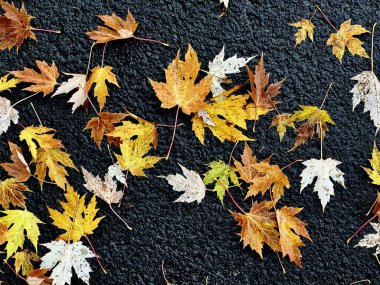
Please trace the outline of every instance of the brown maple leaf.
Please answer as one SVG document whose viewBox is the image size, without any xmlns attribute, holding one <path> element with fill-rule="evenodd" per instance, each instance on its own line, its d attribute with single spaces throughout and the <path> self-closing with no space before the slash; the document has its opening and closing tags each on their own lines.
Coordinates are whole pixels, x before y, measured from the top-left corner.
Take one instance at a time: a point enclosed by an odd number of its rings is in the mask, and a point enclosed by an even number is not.
<svg viewBox="0 0 380 285">
<path fill-rule="evenodd" d="M 14 5 L 1 0 L 0 5 L 5 12 L 0 18 L 0 50 L 10 49 L 14 47 L 18 50 L 20 46 L 21 46 L 25 39 L 30 38 L 36 40 L 36 37 L 32 30 L 32 28 L 30 25 L 30 21 L 33 17 L 27 14 L 23 4 L 19 10 Z"/>
<path fill-rule="evenodd" d="M 299 247 L 304 246 L 304 244 L 301 239 L 301 236 L 311 240 L 311 239 L 306 228 L 306 224 L 296 217 L 294 216 L 301 212 L 303 208 L 289 207 L 286 206 L 276 211 L 279 226 L 280 238 L 280 244 L 283 257 L 289 255 L 290 260 L 298 266 L 302 268 L 301 261 L 302 256 Z"/>
<path fill-rule="evenodd" d="M 36 269 L 31 271 L 27 274 L 27 278 L 26 280 L 28 284 L 29 285 L 50 285 L 53 283 L 53 279 L 50 278 L 44 275 L 46 275 L 49 269 Z"/>
<path fill-rule="evenodd" d="M 109 133 L 115 130 L 115 125 L 121 122 L 127 115 L 123 113 L 116 113 L 100 112 L 98 117 L 94 117 L 90 119 L 85 128 L 85 130 L 90 129 L 91 131 L 91 136 L 94 140 L 98 147 L 101 148 L 101 142 L 105 134 Z M 113 137 L 107 137 L 109 143 L 111 144 L 120 145 L 120 139 Z"/>
<path fill-rule="evenodd" d="M 5 180 L 0 183 L 0 204 L 3 208 L 7 210 L 11 204 L 14 206 L 25 208 L 25 202 L 26 198 L 23 193 L 23 192 L 30 191 L 28 187 L 22 183 L 13 178 L 10 178 Z"/>
<path fill-rule="evenodd" d="M 267 244 L 272 250 L 276 251 L 280 251 L 279 238 L 279 233 L 276 228 L 277 226 L 276 216 L 275 212 L 269 212 L 273 207 L 273 203 L 268 201 L 264 201 L 260 203 L 254 202 L 249 212 L 243 214 L 230 211 L 232 215 L 242 228 L 240 233 L 241 241 L 243 241 L 243 246 L 244 248 L 249 245 L 251 249 L 255 251 L 263 258 L 262 251 L 264 244 Z"/>
<path fill-rule="evenodd" d="M 23 90 L 29 91 L 37 93 L 42 92 L 44 96 L 48 95 L 54 91 L 54 88 L 57 83 L 57 78 L 59 77 L 59 73 L 54 61 L 50 67 L 45 61 L 36 60 L 36 64 L 40 72 L 40 73 L 30 68 L 24 68 L 24 70 L 14 71 L 9 72 L 24 82 L 33 84 L 28 87 L 24 88 Z"/>
<path fill-rule="evenodd" d="M 10 149 L 11 153 L 11 158 L 13 161 L 13 163 L 4 163 L 0 164 L 0 166 L 4 168 L 5 171 L 7 171 L 8 175 L 16 178 L 17 181 L 22 182 L 27 181 L 31 175 L 31 173 L 28 165 L 23 155 L 21 148 L 11 142 L 8 142 L 9 144 Z"/>
</svg>

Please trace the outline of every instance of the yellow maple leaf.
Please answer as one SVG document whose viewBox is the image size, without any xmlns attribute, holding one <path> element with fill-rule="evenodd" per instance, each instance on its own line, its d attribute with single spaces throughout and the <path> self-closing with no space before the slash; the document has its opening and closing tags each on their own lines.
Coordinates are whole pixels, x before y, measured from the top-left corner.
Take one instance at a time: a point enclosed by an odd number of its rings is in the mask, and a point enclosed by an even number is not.
<svg viewBox="0 0 380 285">
<path fill-rule="evenodd" d="M 300 21 L 293 23 L 289 24 L 294 27 L 299 28 L 297 32 L 295 33 L 296 43 L 294 44 L 298 45 L 308 37 L 309 37 L 311 41 L 313 41 L 314 29 L 315 26 L 314 25 L 311 21 L 312 20 L 302 18 Z"/>
<path fill-rule="evenodd" d="M 288 207 L 286 206 L 276 211 L 280 236 L 280 244 L 283 257 L 289 255 L 290 260 L 298 266 L 302 268 L 301 263 L 301 258 L 302 256 L 299 247 L 304 246 L 304 244 L 301 239 L 300 236 L 304 237 L 310 240 L 311 239 L 306 228 L 306 224 L 296 217 L 294 216 L 301 212 L 303 208 Z"/>
<path fill-rule="evenodd" d="M 247 130 L 246 121 L 250 119 L 250 113 L 245 108 L 247 99 L 249 98 L 249 95 L 232 95 L 236 88 L 231 89 L 207 101 L 203 109 L 192 117 L 192 128 L 196 136 L 203 145 L 204 143 L 204 136 L 205 134 L 204 129 L 206 128 L 210 129 L 214 136 L 216 136 L 222 143 L 227 139 L 228 140 L 234 142 L 242 140 L 249 141 L 254 141 L 254 139 L 249 138 L 242 133 L 237 127 L 239 127 L 244 130 Z"/>
<path fill-rule="evenodd" d="M 138 137 L 138 139 L 144 140 L 152 144 L 156 149 L 158 142 L 158 137 L 157 130 L 155 124 L 140 118 L 131 114 L 130 114 L 137 123 L 130 121 L 123 121 L 121 126 L 116 126 L 113 131 L 106 133 L 107 137 L 118 138 L 122 141 L 129 140 L 133 137 Z"/>
<path fill-rule="evenodd" d="M 177 106 L 186 114 L 191 114 L 200 111 L 205 105 L 204 100 L 209 93 L 212 82 L 212 77 L 210 76 L 204 77 L 199 83 L 195 83 L 201 66 L 196 53 L 190 44 L 188 50 L 185 56 L 185 61 L 180 61 L 180 51 L 178 51 L 177 56 L 165 71 L 166 82 L 157 82 L 150 79 L 149 80 L 157 96 L 162 103 L 160 107 L 169 109 Z"/>
<path fill-rule="evenodd" d="M 10 90 L 12 88 L 16 87 L 17 84 L 21 82 L 20 80 L 16 78 L 11 78 L 13 79 L 8 80 L 9 74 L 6 74 L 0 78 L 0 92 Z"/>
<path fill-rule="evenodd" d="M 6 215 L 0 218 L 0 224 L 4 224 L 8 228 L 7 237 L 7 243 L 6 247 L 7 255 L 6 259 L 9 259 L 16 251 L 17 253 L 18 248 L 22 248 L 25 240 L 25 235 L 31 241 L 34 247 L 37 251 L 38 240 L 40 233 L 38 225 L 42 223 L 34 214 L 26 210 L 8 210 L 1 212 Z"/>
<path fill-rule="evenodd" d="M 30 126 L 23 129 L 20 133 L 19 137 L 21 141 L 25 140 L 28 146 L 32 156 L 35 160 L 37 157 L 37 146 L 36 141 L 40 147 L 45 149 L 50 148 L 62 148 L 63 146 L 60 140 L 54 139 L 54 134 L 55 130 L 54 129 L 41 126 L 38 127 Z"/>
<path fill-rule="evenodd" d="M 122 142 L 120 147 L 121 155 L 115 154 L 120 165 L 123 170 L 129 171 L 132 175 L 137 176 L 147 176 L 144 172 L 145 169 L 153 168 L 158 161 L 162 159 L 162 157 L 150 156 L 145 156 L 151 148 L 150 142 L 143 139 L 137 139 L 135 140 L 126 140 Z"/>
<path fill-rule="evenodd" d="M 8 210 L 11 203 L 13 206 L 25 208 L 25 202 L 26 198 L 23 193 L 23 192 L 28 191 L 30 191 L 28 187 L 22 183 L 13 178 L 12 178 L 4 180 L 0 184 L 0 202 L 1 206 L 5 209 Z"/>
<path fill-rule="evenodd" d="M 300 105 L 301 110 L 297 111 L 291 116 L 289 120 L 293 122 L 298 122 L 307 121 L 297 128 L 297 135 L 296 140 L 293 147 L 288 151 L 292 151 L 300 145 L 306 142 L 308 139 L 313 137 L 315 129 L 320 139 L 324 139 L 325 135 L 328 130 L 327 124 L 335 124 L 326 110 L 321 109 L 315 106 L 308 106 Z"/>
<path fill-rule="evenodd" d="M 271 127 L 272 127 L 276 126 L 276 130 L 279 135 L 280 139 L 281 142 L 287 130 L 287 127 L 293 128 L 294 129 L 295 127 L 293 119 L 291 114 L 283 113 L 284 114 L 279 114 L 274 116 L 272 121 L 271 123 Z"/>
<path fill-rule="evenodd" d="M 377 147 L 376 144 L 374 144 L 372 153 L 372 157 L 373 158 L 369 159 L 372 169 L 364 167 L 362 168 L 365 170 L 369 177 L 372 181 L 372 183 L 376 185 L 380 185 L 380 152 Z"/>
<path fill-rule="evenodd" d="M 52 224 L 66 232 L 61 235 L 57 238 L 67 241 L 77 242 L 85 235 L 93 234 L 93 232 L 98 226 L 103 217 L 96 217 L 98 210 L 96 207 L 96 198 L 95 194 L 87 205 L 85 201 L 86 195 L 80 196 L 71 186 L 67 186 L 67 191 L 64 195 L 67 201 L 68 202 L 59 201 L 59 202 L 63 209 L 62 213 L 54 209 L 48 208 L 50 216 L 53 220 Z"/>
<path fill-rule="evenodd" d="M 23 276 L 27 276 L 29 272 L 30 272 L 35 269 L 34 268 L 32 261 L 36 262 L 40 260 L 39 256 L 35 253 L 28 250 L 22 250 L 24 251 L 17 252 L 13 257 L 15 260 L 15 270 L 18 274 L 22 269 L 22 274 Z"/>
<path fill-rule="evenodd" d="M 109 96 L 108 87 L 107 89 L 106 81 L 119 87 L 119 85 L 116 76 L 112 71 L 112 67 L 108 66 L 107 66 L 102 67 L 98 66 L 93 69 L 92 68 L 92 73 L 85 87 L 85 93 L 89 92 L 93 84 L 95 84 L 94 93 L 94 94 L 97 99 L 101 110 L 104 106 L 106 101 L 106 97 Z"/>
<path fill-rule="evenodd" d="M 66 178 L 68 175 L 68 173 L 64 166 L 69 167 L 77 170 L 69 154 L 65 152 L 58 148 L 51 148 L 43 149 L 41 148 L 37 150 L 37 157 L 33 160 L 36 164 L 36 174 L 40 182 L 41 188 L 47 172 L 51 180 L 55 182 L 57 186 L 65 190 L 68 183 Z"/>
<path fill-rule="evenodd" d="M 242 228 L 240 234 L 241 240 L 243 243 L 243 247 L 250 246 L 251 249 L 255 251 L 263 258 L 262 251 L 264 244 L 268 244 L 273 251 L 280 251 L 279 236 L 280 235 L 277 229 L 277 221 L 275 212 L 270 211 L 273 207 L 273 203 L 270 201 L 263 201 L 259 203 L 255 201 L 248 213 L 238 213 L 229 211 Z"/>
<path fill-rule="evenodd" d="M 357 55 L 361 57 L 368 58 L 369 57 L 365 50 L 362 46 L 363 42 L 355 37 L 364 33 L 369 33 L 369 31 L 360 25 L 351 25 L 351 18 L 341 24 L 339 30 L 331 34 L 327 41 L 326 46 L 332 46 L 332 50 L 333 54 L 337 57 L 341 64 L 346 47 L 352 55 Z"/>
</svg>

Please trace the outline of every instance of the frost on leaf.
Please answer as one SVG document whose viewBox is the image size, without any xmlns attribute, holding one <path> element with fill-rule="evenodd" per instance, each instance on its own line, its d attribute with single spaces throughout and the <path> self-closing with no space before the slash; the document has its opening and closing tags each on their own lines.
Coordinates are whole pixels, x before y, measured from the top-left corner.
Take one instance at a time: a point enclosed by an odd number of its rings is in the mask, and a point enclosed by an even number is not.
<svg viewBox="0 0 380 285">
<path fill-rule="evenodd" d="M 179 174 L 164 176 L 160 176 L 158 177 L 165 178 L 172 187 L 174 191 L 181 192 L 185 192 L 174 202 L 183 202 L 190 203 L 196 201 L 199 203 L 204 199 L 206 191 L 206 187 L 200 176 L 196 171 L 190 170 L 183 166 L 179 164 L 182 170 L 183 175 Z"/>
<path fill-rule="evenodd" d="M 58 87 L 56 91 L 52 96 L 53 97 L 58 95 L 71 93 L 74 90 L 76 90 L 72 95 L 68 102 L 69 103 L 73 103 L 72 110 L 73 114 L 78 107 L 83 106 L 86 101 L 88 97 L 87 98 L 87 94 L 85 91 L 86 79 L 86 75 L 84 74 L 77 74 L 65 73 L 64 74 L 72 77 L 65 82 L 64 82 Z"/>
<path fill-rule="evenodd" d="M 225 51 L 224 45 L 219 54 L 216 56 L 212 62 L 209 62 L 209 74 L 213 76 L 211 88 L 211 91 L 214 97 L 226 91 L 224 89 L 221 85 L 221 83 L 229 83 L 230 81 L 226 75 L 231 74 L 239 73 L 241 68 L 245 66 L 248 62 L 255 57 L 245 57 L 239 58 L 235 55 L 225 60 L 224 61 Z"/>
<path fill-rule="evenodd" d="M 10 126 L 11 122 L 12 122 L 17 125 L 19 117 L 18 111 L 11 106 L 11 102 L 7 99 L 3 97 L 0 97 L 0 135 L 7 132 L 7 131 Z"/>
<path fill-rule="evenodd" d="M 105 175 L 104 182 L 99 176 L 95 176 L 84 168 L 82 167 L 83 176 L 86 182 L 84 185 L 85 188 L 107 203 L 109 204 L 118 203 L 120 202 L 123 196 L 123 191 L 117 191 L 117 182 L 113 178 L 113 177 L 108 174 Z"/>
<path fill-rule="evenodd" d="M 304 18 L 299 21 L 294 23 L 289 24 L 292 26 L 298 28 L 298 30 L 295 34 L 296 41 L 295 44 L 296 46 L 300 44 L 301 42 L 306 40 L 306 39 L 308 36 L 310 40 L 313 41 L 314 31 L 314 24 L 308 19 L 304 19 Z"/>
<path fill-rule="evenodd" d="M 343 172 L 336 167 L 342 162 L 329 158 L 327 159 L 312 159 L 302 162 L 306 167 L 301 174 L 301 191 L 309 185 L 311 185 L 316 177 L 317 178 L 316 182 L 314 186 L 314 192 L 317 192 L 323 208 L 323 212 L 330 199 L 330 195 L 334 195 L 334 186 L 332 180 L 340 184 L 345 188 L 344 181 Z"/>
<path fill-rule="evenodd" d="M 356 246 L 369 248 L 376 247 L 375 253 L 373 254 L 378 255 L 380 255 L 380 223 L 371 223 L 371 225 L 376 232 L 377 233 L 368 234 L 363 237 Z"/>
<path fill-rule="evenodd" d="M 92 270 L 87 260 L 89 258 L 94 258 L 95 256 L 89 248 L 83 245 L 80 241 L 71 244 L 59 239 L 58 241 L 53 241 L 49 243 L 41 244 L 51 251 L 42 257 L 41 268 L 45 268 L 53 270 L 50 276 L 53 279 L 53 285 L 60 285 L 71 284 L 72 275 L 72 270 L 73 268 L 78 278 L 87 284 L 89 284 L 90 278 L 90 274 Z"/>
<path fill-rule="evenodd" d="M 369 111 L 371 119 L 377 129 L 380 128 L 380 83 L 377 77 L 374 72 L 370 71 L 364 71 L 350 79 L 358 81 L 350 92 L 354 94 L 352 99 L 353 103 L 353 111 L 356 107 L 356 106 L 362 102 L 364 103 L 364 112 Z"/>
</svg>

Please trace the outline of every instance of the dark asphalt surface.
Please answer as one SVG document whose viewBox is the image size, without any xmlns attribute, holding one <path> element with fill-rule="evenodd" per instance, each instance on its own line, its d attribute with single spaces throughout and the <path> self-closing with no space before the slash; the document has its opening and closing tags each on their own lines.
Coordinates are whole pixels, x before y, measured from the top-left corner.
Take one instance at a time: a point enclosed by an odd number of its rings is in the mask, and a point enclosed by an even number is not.
<svg viewBox="0 0 380 285">
<path fill-rule="evenodd" d="M 178 49 L 185 50 L 190 42 L 198 53 L 204 69 L 225 44 L 227 55 L 251 56 L 264 52 L 267 69 L 274 80 L 286 79 L 280 97 L 282 111 L 293 111 L 301 104 L 319 105 L 329 81 L 334 83 L 334 88 L 325 105 L 336 125 L 331 127 L 324 144 L 324 155 L 344 162 L 339 168 L 345 173 L 347 190 L 337 185 L 335 193 L 323 214 L 316 193 L 309 187 L 299 195 L 301 163 L 287 170 L 292 186 L 281 201 L 282 205 L 305 207 L 301 215 L 313 240 L 302 249 L 304 269 L 299 269 L 286 258 L 284 263 L 287 273 L 282 273 L 276 254 L 266 248 L 263 260 L 249 249 L 243 250 L 237 235 L 239 228 L 226 209 L 235 209 L 227 198 L 224 207 L 211 192 L 200 205 L 172 203 L 178 196 L 164 180 L 155 177 L 180 171 L 177 162 L 202 174 L 206 171 L 208 162 L 219 159 L 227 161 L 233 144 L 228 142 L 222 144 L 208 133 L 205 146 L 201 145 L 192 132 L 189 116 L 180 115 L 179 122 L 186 124 L 179 128 L 170 160 L 160 162 L 154 170 L 148 171 L 149 179 L 130 177 L 126 201 L 118 211 L 135 229 L 130 233 L 108 209 L 106 204 L 99 201 L 100 213 L 107 216 L 91 239 L 109 274 L 104 275 L 92 259 L 92 284 L 164 284 L 160 266 L 164 259 L 168 279 L 175 284 L 204 284 L 207 276 L 210 284 L 349 284 L 357 280 L 368 279 L 374 284 L 379 284 L 379 266 L 371 254 L 374 250 L 353 247 L 358 237 L 348 247 L 344 241 L 364 222 L 366 212 L 375 199 L 378 188 L 370 183 L 360 165 L 368 165 L 376 131 L 367 113 L 363 115 L 361 106 L 353 113 L 350 91 L 354 83 L 349 79 L 359 72 L 370 69 L 370 60 L 345 54 L 342 66 L 325 45 L 328 35 L 333 31 L 317 14 L 315 40 L 294 48 L 294 28 L 287 24 L 310 16 L 314 9 L 314 1 L 295 1 L 232 0 L 226 17 L 220 18 L 218 0 L 136 0 L 114 1 L 35 0 L 26 2 L 27 11 L 35 17 L 32 26 L 62 30 L 62 35 L 37 33 L 38 42 L 28 40 L 16 54 L 15 50 L 0 52 L 0 73 L 34 66 L 34 59 L 54 61 L 61 72 L 85 73 L 91 41 L 83 34 L 101 23 L 95 15 L 116 13 L 123 17 L 130 8 L 139 24 L 137 36 L 156 38 L 170 43 L 170 47 L 130 40 L 111 43 L 107 48 L 105 63 L 113 67 L 122 89 L 110 86 L 111 93 L 104 111 L 121 112 L 126 109 L 148 120 L 164 124 L 172 124 L 176 110 L 161 109 L 147 78 L 164 81 L 164 69 L 175 56 Z M 106 149 L 100 152 L 84 127 L 92 115 L 80 110 L 71 115 L 71 104 L 67 104 L 68 94 L 53 98 L 38 96 L 32 100 L 45 126 L 55 128 L 77 166 L 82 165 L 94 173 L 103 175 L 111 162 Z M 269 129 L 271 114 L 258 122 L 258 131 L 252 135 L 257 141 L 250 144 L 260 159 L 273 154 L 273 162 L 283 166 L 299 158 L 307 159 L 319 157 L 319 141 L 315 139 L 291 153 L 287 153 L 294 140 L 295 133 L 286 136 L 280 145 L 275 129 Z M 354 0 L 350 1 L 319 1 L 318 3 L 336 26 L 348 18 L 370 30 L 373 22 L 380 19 L 380 2 L 373 0 Z M 57 237 L 60 232 L 50 225 L 46 205 L 57 207 L 56 199 L 64 197 L 62 191 L 46 184 L 42 193 L 36 181 L 29 181 L 28 185 L 35 191 L 28 194 L 28 208 L 47 224 L 41 226 L 40 243 L 48 242 Z M 0 138 L 0 161 L 10 161 L 7 140 L 20 144 L 18 138 L 20 128 L 13 125 L 8 132 Z M 38 124 L 29 102 L 17 106 L 21 116 L 20 122 L 25 125 Z M 158 154 L 165 155 L 170 141 L 171 129 L 160 129 Z M 0 278 L 7 284 L 23 284 L 5 267 L 1 266 Z M 78 191 L 85 194 L 81 174 L 70 170 L 70 181 Z M 375 37 L 375 73 L 380 74 L 379 64 L 380 30 Z M 14 102 L 30 94 L 15 88 L 11 94 L 1 94 Z M 93 66 L 100 64 L 102 47 L 96 47 L 93 59 Z M 245 71 L 231 78 L 237 83 L 245 82 L 247 76 Z M 361 37 L 368 52 L 370 48 L 370 34 Z M 241 201 L 243 194 L 237 190 L 232 193 Z M 240 144 L 234 156 L 241 153 L 244 144 Z M 5 172 L 1 170 L 0 179 L 6 178 Z M 72 284 L 83 284 L 74 278 Z M 360 236 L 371 231 L 369 226 Z M 60 82 L 68 79 L 61 74 Z M 47 252 L 41 246 L 39 254 Z M 251 66 L 258 62 L 254 59 Z"/>
</svg>

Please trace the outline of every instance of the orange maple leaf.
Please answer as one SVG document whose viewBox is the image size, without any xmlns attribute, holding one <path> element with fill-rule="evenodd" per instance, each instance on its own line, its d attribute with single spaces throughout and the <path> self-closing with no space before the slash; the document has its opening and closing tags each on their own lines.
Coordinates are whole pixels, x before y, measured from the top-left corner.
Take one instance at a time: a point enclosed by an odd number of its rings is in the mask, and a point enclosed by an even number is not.
<svg viewBox="0 0 380 285">
<path fill-rule="evenodd" d="M 44 96 L 48 95 L 54 91 L 54 88 L 57 83 L 57 78 L 59 77 L 59 73 L 54 61 L 50 67 L 45 61 L 36 60 L 36 64 L 40 72 L 40 73 L 30 68 L 24 68 L 24 70 L 14 71 L 9 72 L 24 82 L 33 84 L 28 87 L 24 88 L 23 90 L 29 91 L 37 93 L 42 92 Z"/>
<path fill-rule="evenodd" d="M 128 115 L 123 113 L 116 113 L 100 112 L 98 117 L 94 117 L 90 119 L 84 130 L 91 129 L 91 136 L 94 140 L 98 147 L 101 148 L 101 142 L 105 134 L 112 132 L 115 128 L 115 124 L 119 123 Z M 107 137 L 109 143 L 112 144 L 119 145 L 120 141 L 116 138 L 112 137 Z"/>
<path fill-rule="evenodd" d="M 269 245 L 272 250 L 276 251 L 280 251 L 279 238 L 279 233 L 276 228 L 277 226 L 276 216 L 275 212 L 269 212 L 273 207 L 273 203 L 268 201 L 263 201 L 259 203 L 254 202 L 249 212 L 243 214 L 230 211 L 232 215 L 242 228 L 240 233 L 241 241 L 243 241 L 243 246 L 244 248 L 249 245 L 251 249 L 255 251 L 263 258 L 262 251 L 264 244 Z"/>
<path fill-rule="evenodd" d="M 13 5 L 1 0 L 0 5 L 5 12 L 0 18 L 0 50 L 10 49 L 14 47 L 18 50 L 20 46 L 21 46 L 25 39 L 30 38 L 36 40 L 36 37 L 32 30 L 32 28 L 30 25 L 30 21 L 33 17 L 27 14 L 23 4 L 19 10 Z"/>
<path fill-rule="evenodd" d="M 149 79 L 157 96 L 162 103 L 160 107 L 169 109 L 178 106 L 186 114 L 190 114 L 198 112 L 206 106 L 205 99 L 209 93 L 212 82 L 212 77 L 210 76 L 204 77 L 199 83 L 195 83 L 201 66 L 196 53 L 190 44 L 188 50 L 185 56 L 185 61 L 180 61 L 180 52 L 178 51 L 177 56 L 165 71 L 166 78 L 166 82 L 157 82 Z"/>
<path fill-rule="evenodd" d="M 296 217 L 294 216 L 301 212 L 303 208 L 289 207 L 286 206 L 276 211 L 279 226 L 280 238 L 280 244 L 283 257 L 289 255 L 290 260 L 298 266 L 302 268 L 301 261 L 302 256 L 299 247 L 304 246 L 304 244 L 301 239 L 300 236 L 304 237 L 310 240 L 311 239 L 306 228 L 306 224 Z"/>
<path fill-rule="evenodd" d="M 97 43 L 105 43 L 116 40 L 132 38 L 134 37 L 134 33 L 139 25 L 134 18 L 129 10 L 125 21 L 113 13 L 111 16 L 107 15 L 100 15 L 98 16 L 104 23 L 107 27 L 103 26 L 97 26 L 98 30 L 85 33 L 89 36 L 89 37 Z"/>
<path fill-rule="evenodd" d="M 0 164 L 8 174 L 9 175 L 16 178 L 17 181 L 22 182 L 27 181 L 31 175 L 31 173 L 28 165 L 23 155 L 21 148 L 11 142 L 8 142 L 9 144 L 10 149 L 11 153 L 11 158 L 13 161 L 13 163 L 4 163 Z"/>
</svg>

